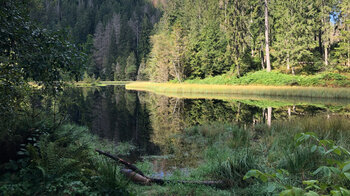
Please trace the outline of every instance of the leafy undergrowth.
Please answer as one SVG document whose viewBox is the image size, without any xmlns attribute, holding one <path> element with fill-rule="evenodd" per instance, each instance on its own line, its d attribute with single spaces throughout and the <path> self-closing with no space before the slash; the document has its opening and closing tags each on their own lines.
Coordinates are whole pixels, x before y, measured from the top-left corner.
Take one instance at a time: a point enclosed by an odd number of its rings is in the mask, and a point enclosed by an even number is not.
<svg viewBox="0 0 350 196">
<path fill-rule="evenodd" d="M 20 159 L 16 161 L 11 161 L 1 166 L 0 185 L 0 195 L 128 195 L 132 194 L 141 195 L 274 195 L 280 193 L 284 195 L 324 194 L 345 195 L 350 188 L 349 174 L 350 170 L 350 156 L 347 149 L 350 149 L 350 121 L 345 117 L 332 116 L 331 118 L 321 117 L 294 119 L 288 122 L 276 122 L 270 127 L 263 125 L 256 125 L 252 127 L 240 127 L 234 124 L 226 124 L 216 123 L 189 128 L 179 135 L 173 136 L 180 140 L 180 146 L 176 146 L 177 150 L 186 153 L 185 149 L 189 146 L 201 159 L 198 167 L 186 170 L 175 170 L 168 179 L 173 181 L 182 180 L 196 181 L 201 180 L 220 180 L 224 182 L 220 188 L 192 184 L 170 183 L 164 186 L 143 186 L 128 182 L 119 172 L 119 167 L 115 162 L 95 154 L 94 149 L 98 148 L 117 154 L 127 154 L 132 147 L 128 144 L 123 144 L 116 149 L 109 143 L 89 134 L 87 129 L 72 125 L 65 125 L 58 128 L 53 132 L 44 131 L 39 135 L 28 138 L 26 143 L 18 152 Z M 137 165 L 147 175 L 152 175 L 152 164 L 148 162 L 142 162 Z"/>
<path fill-rule="evenodd" d="M 73 125 L 65 125 L 56 129 L 52 132 L 48 131 L 44 131 L 42 126 L 35 132 L 39 133 L 28 138 L 26 142 L 21 145 L 22 147 L 17 153 L 20 158 L 16 161 L 12 160 L 0 166 L 1 171 L 0 180 L 0 195 L 129 195 L 130 191 L 127 187 L 129 182 L 119 172 L 120 168 L 112 161 L 98 155 L 94 150 L 97 148 L 102 149 L 119 154 L 126 154 L 130 148 L 124 144 L 117 152 L 110 143 L 106 141 L 102 141 L 95 136 L 91 135 L 86 128 Z"/>
<path fill-rule="evenodd" d="M 243 85 L 258 85 L 291 86 L 312 86 L 335 87 L 346 87 L 350 86 L 350 81 L 347 76 L 336 73 L 326 72 L 328 73 L 322 73 L 315 75 L 304 76 L 302 75 L 291 75 L 282 73 L 275 71 L 269 73 L 265 71 L 259 71 L 250 73 L 242 77 L 238 78 L 229 74 L 226 74 L 218 76 L 203 79 L 199 79 L 187 80 L 186 83 L 197 84 L 220 84 Z"/>
<path fill-rule="evenodd" d="M 350 161 L 350 155 L 346 149 L 350 149 L 350 122 L 345 117 L 333 117 L 329 119 L 320 117 L 296 119 L 287 122 L 278 122 L 270 127 L 263 125 L 258 125 L 248 128 L 240 127 L 233 124 L 222 125 L 218 123 L 190 128 L 175 138 L 180 138 L 182 146 L 190 145 L 192 150 L 196 150 L 202 158 L 198 167 L 185 172 L 178 170 L 168 179 L 177 180 L 221 180 L 225 182 L 225 188 L 221 189 L 213 187 L 195 185 L 171 184 L 164 186 L 153 186 L 149 187 L 137 186 L 135 192 L 142 195 L 277 195 L 322 195 L 326 194 L 337 195 L 347 195 L 350 188 Z"/>
</svg>

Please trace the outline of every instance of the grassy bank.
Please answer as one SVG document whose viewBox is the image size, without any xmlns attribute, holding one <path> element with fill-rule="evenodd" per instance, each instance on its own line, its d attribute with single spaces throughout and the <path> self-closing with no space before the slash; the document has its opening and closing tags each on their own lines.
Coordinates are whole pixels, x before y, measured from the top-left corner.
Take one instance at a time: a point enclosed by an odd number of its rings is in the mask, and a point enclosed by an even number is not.
<svg viewBox="0 0 350 196">
<path fill-rule="evenodd" d="M 164 187 L 157 186 L 136 188 L 137 194 L 166 195 L 266 195 L 275 195 L 281 192 L 294 191 L 299 191 L 300 194 L 284 194 L 288 195 L 302 195 L 310 191 L 323 195 L 343 191 L 350 188 L 350 178 L 346 177 L 349 165 L 350 154 L 348 154 L 346 149 L 350 149 L 350 124 L 347 118 L 335 116 L 329 119 L 322 117 L 295 119 L 288 122 L 284 121 L 276 122 L 270 127 L 263 125 L 256 125 L 252 127 L 242 127 L 232 124 L 213 123 L 208 125 L 198 126 L 190 128 L 181 134 L 172 136 L 182 145 L 173 147 L 179 152 L 193 154 L 199 157 L 199 166 L 192 169 L 175 171 L 169 179 L 176 180 L 222 180 L 227 184 L 227 189 L 218 189 L 204 186 L 192 185 L 170 184 Z M 258 169 L 262 176 L 252 175 L 258 178 L 246 178 Z M 311 131 L 310 137 L 302 134 Z M 317 173 L 320 167 L 321 171 Z"/>
<path fill-rule="evenodd" d="M 238 78 L 230 74 L 226 74 L 214 77 L 211 77 L 203 79 L 198 79 L 188 80 L 184 83 L 197 84 L 214 84 L 237 85 L 261 85 L 284 86 L 300 86 L 337 87 L 350 87 L 350 80 L 347 75 L 343 75 L 336 73 L 323 73 L 315 75 L 294 75 L 286 74 L 275 71 L 269 73 L 265 71 L 259 71 L 250 73 L 242 77 Z"/>
<path fill-rule="evenodd" d="M 127 90 L 137 90 L 148 91 L 158 93 L 173 93 L 182 94 L 186 93 L 193 94 L 206 94 L 225 95 L 232 94 L 230 95 L 239 94 L 247 95 L 270 96 L 293 97 L 325 98 L 350 99 L 350 88 L 337 88 L 315 87 L 308 87 L 286 86 L 256 86 L 248 85 L 250 86 L 234 85 L 224 85 L 202 84 L 191 84 L 185 83 L 181 84 L 173 83 L 163 83 L 141 82 L 134 82 L 126 85 Z"/>
</svg>

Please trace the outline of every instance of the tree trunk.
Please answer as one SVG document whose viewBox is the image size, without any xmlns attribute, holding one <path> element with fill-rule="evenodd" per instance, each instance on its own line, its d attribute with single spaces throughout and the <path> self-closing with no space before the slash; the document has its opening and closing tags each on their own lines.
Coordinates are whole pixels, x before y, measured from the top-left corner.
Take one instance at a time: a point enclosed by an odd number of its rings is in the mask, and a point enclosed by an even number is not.
<svg viewBox="0 0 350 196">
<path fill-rule="evenodd" d="M 261 63 L 262 69 L 265 69 L 264 62 L 265 60 L 263 52 L 263 43 L 261 43 L 260 56 L 261 54 Z"/>
<path fill-rule="evenodd" d="M 324 57 L 325 65 L 328 66 L 328 45 L 325 45 L 324 48 Z M 326 42 L 328 42 L 327 40 Z"/>
<path fill-rule="evenodd" d="M 167 183 L 171 183 L 190 184 L 194 184 L 210 186 L 214 186 L 220 188 L 220 187 L 224 188 L 227 184 L 223 181 L 184 181 L 178 180 L 174 181 L 155 178 L 151 178 L 147 176 L 144 175 L 140 169 L 133 165 L 114 155 L 104 152 L 100 150 L 96 149 L 98 153 L 108 157 L 124 165 L 128 169 L 121 169 L 121 173 L 122 173 L 128 178 L 134 182 L 139 184 L 146 185 L 150 185 L 154 184 L 163 185 Z"/>
<path fill-rule="evenodd" d="M 287 58 L 287 72 L 289 72 L 290 68 L 290 55 L 288 51 Z"/>
<path fill-rule="evenodd" d="M 268 107 L 267 120 L 267 124 L 270 128 L 271 125 L 272 113 L 272 107 Z"/>
<path fill-rule="evenodd" d="M 322 30 L 320 27 L 318 36 L 319 46 L 319 50 L 321 57 L 323 55 L 323 51 L 322 36 Z"/>
<path fill-rule="evenodd" d="M 348 37 L 347 40 L 348 38 L 347 45 L 347 50 L 348 48 L 347 53 L 347 66 L 350 67 L 350 41 Z M 346 25 L 347 32 L 350 32 L 350 25 L 348 25 L 350 24 Z"/>
<path fill-rule="evenodd" d="M 350 41 L 348 41 L 348 67 L 350 67 Z"/>
<path fill-rule="evenodd" d="M 235 61 L 237 72 L 237 77 L 240 77 L 240 68 L 239 61 L 237 57 L 235 57 L 234 61 L 235 59 Z"/>
<path fill-rule="evenodd" d="M 322 14 L 323 12 L 322 20 L 322 24 L 324 28 L 324 38 L 323 42 L 324 46 L 324 62 L 327 67 L 328 65 L 328 51 L 329 39 L 328 26 L 328 22 L 329 24 L 327 16 L 325 16 L 324 12 L 326 4 L 325 6 L 325 0 L 323 0 L 322 3 Z"/>
<path fill-rule="evenodd" d="M 267 72 L 270 72 L 271 70 L 270 59 L 269 42 L 269 30 L 268 13 L 268 0 L 265 0 L 265 35 L 266 51 L 266 68 Z"/>
<path fill-rule="evenodd" d="M 291 116 L 291 109 L 292 108 L 288 107 L 288 117 L 290 120 Z"/>
</svg>

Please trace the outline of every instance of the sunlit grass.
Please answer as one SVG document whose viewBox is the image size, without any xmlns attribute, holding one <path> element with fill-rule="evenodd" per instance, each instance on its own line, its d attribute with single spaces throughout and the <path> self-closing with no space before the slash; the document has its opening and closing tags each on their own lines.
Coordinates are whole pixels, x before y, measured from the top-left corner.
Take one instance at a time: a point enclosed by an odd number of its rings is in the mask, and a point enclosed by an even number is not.
<svg viewBox="0 0 350 196">
<path fill-rule="evenodd" d="M 202 79 L 198 79 L 186 80 L 185 83 L 200 84 L 218 84 L 241 85 L 253 85 L 251 84 L 260 85 L 285 86 L 309 86 L 332 87 L 350 87 L 350 81 L 348 76 L 344 74 L 335 73 L 329 72 L 325 72 L 314 75 L 294 75 L 286 74 L 276 71 L 269 72 L 263 71 L 255 71 L 247 74 L 239 78 L 229 73 L 213 77 L 209 77 Z"/>
<path fill-rule="evenodd" d="M 240 94 L 247 95 L 270 96 L 293 97 L 300 97 L 323 98 L 331 98 L 346 99 L 350 98 L 350 88 L 337 88 L 315 87 L 307 87 L 285 86 L 265 86 L 251 85 L 247 86 L 235 85 L 224 85 L 202 84 L 186 84 L 164 83 L 140 82 L 134 82 L 126 85 L 126 89 L 131 90 L 136 90 L 149 91 L 157 93 L 167 93 L 174 94 L 172 93 L 183 94 L 185 93 L 190 94 L 201 94 L 224 95 L 231 94 L 229 95 Z"/>
</svg>

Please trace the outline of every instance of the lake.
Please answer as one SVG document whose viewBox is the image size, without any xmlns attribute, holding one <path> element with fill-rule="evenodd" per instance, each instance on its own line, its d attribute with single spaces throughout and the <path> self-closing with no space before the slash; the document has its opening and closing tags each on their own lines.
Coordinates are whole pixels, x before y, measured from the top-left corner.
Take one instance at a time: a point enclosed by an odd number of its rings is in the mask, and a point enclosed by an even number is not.
<svg viewBox="0 0 350 196">
<path fill-rule="evenodd" d="M 67 114 L 70 120 L 80 125 L 88 126 L 92 133 L 111 141 L 117 145 L 126 142 L 133 144 L 136 148 L 126 159 L 132 162 L 143 160 L 148 160 L 153 164 L 155 174 L 161 177 L 176 168 L 187 168 L 196 167 L 200 160 L 198 154 L 200 150 L 195 148 L 188 142 L 184 142 L 184 137 L 180 135 L 189 127 L 216 123 L 227 124 L 235 123 L 242 127 L 246 127 L 264 124 L 271 127 L 275 122 L 288 121 L 297 118 L 307 118 L 315 116 L 324 116 L 326 120 L 340 115 L 350 119 L 350 100 L 344 99 L 333 100 L 329 99 L 287 98 L 230 95 L 220 96 L 210 95 L 180 94 L 162 95 L 146 92 L 126 90 L 123 85 L 91 88 L 70 88 L 65 91 L 65 96 L 71 98 L 69 102 L 61 107 Z"/>
</svg>

